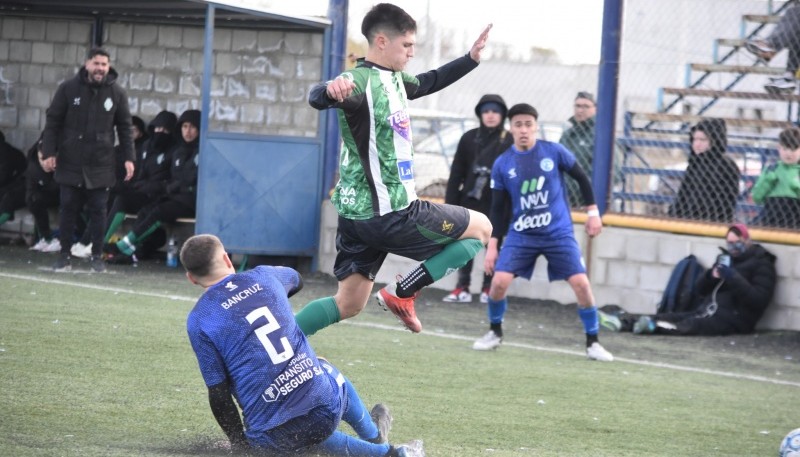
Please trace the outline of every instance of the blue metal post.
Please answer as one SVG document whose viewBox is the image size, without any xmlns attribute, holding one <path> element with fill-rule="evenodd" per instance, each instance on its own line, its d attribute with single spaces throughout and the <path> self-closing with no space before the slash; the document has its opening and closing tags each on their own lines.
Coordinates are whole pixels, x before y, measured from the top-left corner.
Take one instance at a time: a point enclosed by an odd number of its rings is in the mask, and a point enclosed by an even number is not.
<svg viewBox="0 0 800 457">
<path fill-rule="evenodd" d="M 615 120 L 618 84 L 620 48 L 621 44 L 622 6 L 623 0 L 604 0 L 604 6 L 601 51 L 601 61 L 599 67 L 598 98 L 598 110 L 596 120 L 596 127 L 592 179 L 595 196 L 600 214 L 605 213 L 608 202 L 610 183 L 609 177 L 611 173 L 615 146 Z"/>
<path fill-rule="evenodd" d="M 332 23 L 330 54 L 327 59 L 327 66 L 324 77 L 327 80 L 334 78 L 344 70 L 344 65 L 347 41 L 348 0 L 329 0 L 328 17 Z M 324 145 L 323 194 L 323 199 L 328 198 L 328 193 L 334 185 L 334 181 L 338 168 L 338 161 L 340 138 L 337 117 L 330 109 L 325 115 L 326 123 Z"/>
</svg>

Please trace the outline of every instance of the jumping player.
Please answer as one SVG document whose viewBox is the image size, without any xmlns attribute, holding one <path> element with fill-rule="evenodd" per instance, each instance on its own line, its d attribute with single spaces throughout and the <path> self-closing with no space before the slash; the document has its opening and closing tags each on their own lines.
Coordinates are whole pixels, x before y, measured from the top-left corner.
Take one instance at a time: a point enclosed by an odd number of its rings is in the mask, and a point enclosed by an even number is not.
<svg viewBox="0 0 800 457">
<path fill-rule="evenodd" d="M 394 5 L 383 3 L 374 6 L 364 18 L 361 29 L 369 44 L 366 59 L 360 60 L 355 68 L 312 88 L 309 97 L 310 106 L 320 110 L 336 108 L 343 142 L 340 155 L 339 180 L 331 199 L 339 214 L 336 244 L 338 250 L 333 271 L 339 282 L 336 295 L 312 301 L 297 314 L 297 321 L 307 336 L 327 326 L 358 314 L 368 301 L 376 275 L 388 252 L 423 262 L 395 283 L 391 283 L 379 291 L 378 298 L 381 304 L 390 310 L 413 332 L 420 332 L 422 327 L 414 308 L 414 299 L 419 290 L 463 266 L 481 250 L 490 237 L 491 226 L 486 215 L 458 206 L 437 204 L 418 200 L 415 190 L 412 137 L 408 112 L 408 101 L 436 92 L 450 85 L 477 67 L 491 26 L 485 29 L 467 54 L 437 69 L 415 76 L 402 71 L 414 55 L 416 23 L 405 11 Z"/>
<path fill-rule="evenodd" d="M 494 274 L 488 299 L 489 332 L 473 344 L 475 350 L 489 350 L 500 346 L 503 337 L 502 324 L 507 305 L 506 295 L 509 286 L 516 276 L 530 279 L 537 258 L 543 254 L 548 262 L 549 281 L 566 280 L 574 291 L 578 304 L 578 313 L 585 329 L 587 358 L 594 360 L 613 361 L 613 356 L 601 346 L 598 340 L 599 323 L 597 310 L 579 246 L 575 238 L 562 175 L 566 173 L 578 182 L 588 215 L 585 232 L 591 237 L 598 235 L 602 228 L 590 181 L 571 152 L 560 144 L 536 139 L 538 128 L 538 113 L 532 105 L 522 103 L 512 106 L 508 112 L 514 144 L 495 161 L 491 177 L 492 201 L 490 216 L 494 229 L 485 258 L 485 272 Z M 513 214 L 511 222 L 503 221 L 503 207 L 509 199 Z M 498 256 L 498 240 L 505 234 L 505 240 Z"/>
</svg>

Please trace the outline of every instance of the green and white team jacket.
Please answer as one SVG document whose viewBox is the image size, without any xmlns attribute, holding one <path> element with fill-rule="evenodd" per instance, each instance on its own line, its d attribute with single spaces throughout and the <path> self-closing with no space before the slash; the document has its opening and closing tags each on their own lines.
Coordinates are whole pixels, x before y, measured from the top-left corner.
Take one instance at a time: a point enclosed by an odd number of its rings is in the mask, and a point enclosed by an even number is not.
<svg viewBox="0 0 800 457">
<path fill-rule="evenodd" d="M 350 96 L 341 103 L 331 99 L 326 94 L 327 83 L 317 84 L 311 91 L 308 102 L 316 109 L 337 108 L 342 141 L 339 162 L 339 179 L 332 197 L 332 202 L 341 216 L 349 219 L 362 220 L 382 215 L 405 208 L 417 198 L 415 190 L 411 124 L 408 114 L 408 101 L 443 89 L 479 65 L 467 55 L 434 70 L 415 76 L 402 72 L 389 70 L 363 60 L 353 69 L 338 76 L 352 80 L 356 87 Z"/>
</svg>

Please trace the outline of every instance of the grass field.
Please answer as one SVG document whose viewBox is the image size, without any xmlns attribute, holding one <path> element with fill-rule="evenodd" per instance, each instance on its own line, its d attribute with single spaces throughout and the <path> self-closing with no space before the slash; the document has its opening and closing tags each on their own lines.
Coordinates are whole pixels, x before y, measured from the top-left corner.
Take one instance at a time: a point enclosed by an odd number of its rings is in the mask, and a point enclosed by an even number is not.
<svg viewBox="0 0 800 457">
<path fill-rule="evenodd" d="M 800 424 L 797 412 L 800 401 L 800 338 L 796 332 L 774 332 L 726 338 L 676 338 L 602 333 L 601 340 L 620 359 L 612 363 L 589 362 L 582 356 L 580 325 L 573 307 L 512 299 L 507 321 L 506 343 L 497 351 L 486 353 L 471 351 L 471 341 L 486 330 L 483 305 L 439 304 L 443 291 L 425 291 L 418 310 L 426 330 L 419 336 L 402 330 L 393 318 L 372 304 L 358 317 L 320 332 L 310 340 L 317 350 L 349 376 L 368 405 L 381 401 L 391 406 L 395 420 L 391 436 L 393 443 L 422 438 L 429 456 L 776 456 L 780 438 Z M 201 290 L 185 281 L 181 271 L 155 263 L 132 267 L 110 267 L 109 274 L 88 274 L 88 265 L 76 265 L 78 272 L 58 275 L 46 270 L 54 257 L 2 245 L 0 255 L 0 456 L 159 456 L 226 455 L 216 446 L 224 437 L 208 409 L 206 392 L 185 332 L 185 317 Z M 332 293 L 336 285 L 330 277 L 318 274 L 306 276 L 306 288 L 291 300 L 297 308 L 312 298 Z"/>
</svg>

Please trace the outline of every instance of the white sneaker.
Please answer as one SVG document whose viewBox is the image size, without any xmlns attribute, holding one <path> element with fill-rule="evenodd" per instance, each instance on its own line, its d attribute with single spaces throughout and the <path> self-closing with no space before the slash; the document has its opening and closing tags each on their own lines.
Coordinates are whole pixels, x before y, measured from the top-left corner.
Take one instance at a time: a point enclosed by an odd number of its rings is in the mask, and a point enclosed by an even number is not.
<svg viewBox="0 0 800 457">
<path fill-rule="evenodd" d="M 57 238 L 53 238 L 45 247 L 41 249 L 41 252 L 51 253 L 54 252 L 60 252 L 61 248 L 60 240 Z"/>
<path fill-rule="evenodd" d="M 70 253 L 73 257 L 84 258 L 90 258 L 91 254 L 92 243 L 85 245 L 79 242 L 72 245 Z"/>
<path fill-rule="evenodd" d="M 461 288 L 455 288 L 450 294 L 446 295 L 443 299 L 444 302 L 471 303 L 472 301 L 472 296 L 467 289 Z"/>
<path fill-rule="evenodd" d="M 613 361 L 613 355 L 604 348 L 598 342 L 594 342 L 591 346 L 587 347 L 586 354 L 587 352 L 587 358 L 591 360 L 595 360 L 609 362 Z"/>
<path fill-rule="evenodd" d="M 36 251 L 41 251 L 48 245 L 48 241 L 44 238 L 40 238 L 37 243 L 30 247 L 29 250 Z"/>
<path fill-rule="evenodd" d="M 474 350 L 482 351 L 486 351 L 495 349 L 501 345 L 502 338 L 497 335 L 494 331 L 491 330 L 482 337 L 474 342 L 473 347 Z"/>
<path fill-rule="evenodd" d="M 489 289 L 485 289 L 481 292 L 480 297 L 480 302 L 483 303 L 488 303 L 489 297 L 489 293 L 488 295 Z"/>
</svg>

